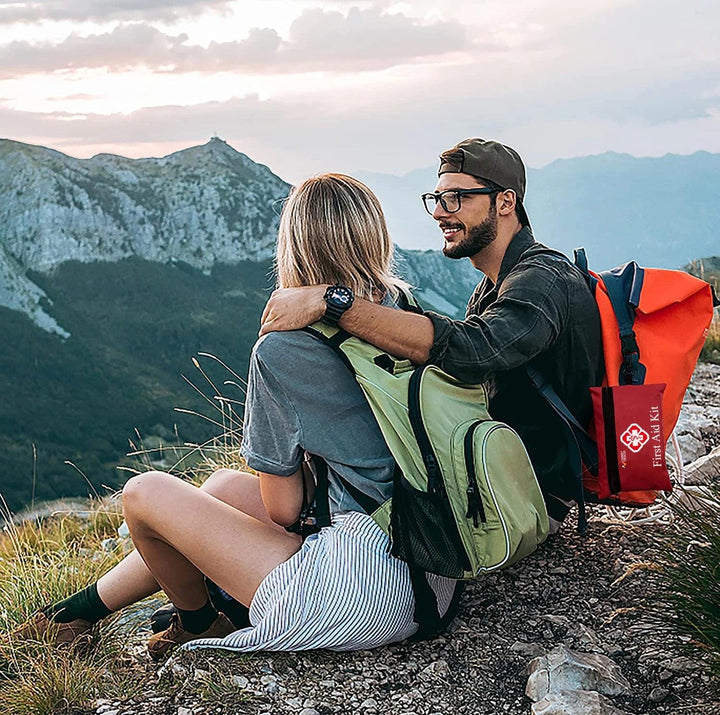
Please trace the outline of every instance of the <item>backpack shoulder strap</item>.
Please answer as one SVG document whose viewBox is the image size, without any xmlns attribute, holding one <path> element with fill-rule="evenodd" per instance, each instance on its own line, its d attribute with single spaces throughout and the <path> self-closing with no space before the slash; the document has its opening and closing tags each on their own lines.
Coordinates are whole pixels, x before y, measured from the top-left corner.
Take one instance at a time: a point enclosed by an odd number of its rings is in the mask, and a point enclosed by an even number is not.
<svg viewBox="0 0 720 715">
<path fill-rule="evenodd" d="M 409 312 L 420 313 L 420 314 L 425 313 L 410 290 L 404 286 L 397 286 L 399 293 L 399 300 L 398 302 L 401 309 Z"/>
<path fill-rule="evenodd" d="M 623 360 L 619 377 L 619 384 L 643 384 L 646 373 L 646 367 L 640 361 L 640 352 L 633 327 L 635 320 L 635 311 L 639 304 L 644 275 L 644 270 L 633 261 L 620 267 L 601 272 L 599 276 L 605 288 L 618 324 L 622 356 Z"/>
</svg>

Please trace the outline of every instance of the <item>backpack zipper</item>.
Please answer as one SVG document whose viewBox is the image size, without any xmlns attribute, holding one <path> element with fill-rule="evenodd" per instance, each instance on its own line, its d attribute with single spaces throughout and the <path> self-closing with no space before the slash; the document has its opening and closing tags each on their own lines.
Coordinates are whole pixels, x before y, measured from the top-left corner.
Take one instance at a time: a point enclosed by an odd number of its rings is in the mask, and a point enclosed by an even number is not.
<svg viewBox="0 0 720 715">
<path fill-rule="evenodd" d="M 434 495 L 438 493 L 442 483 L 439 466 L 422 419 L 420 408 L 420 383 L 427 364 L 415 369 L 409 380 L 408 392 L 408 403 L 409 417 L 412 429 L 420 450 L 427 473 L 428 485 L 428 493 Z"/>
<path fill-rule="evenodd" d="M 474 435 L 477 428 L 484 422 L 480 420 L 473 423 L 468 430 L 464 438 L 464 451 L 465 463 L 468 480 L 468 485 L 466 490 L 468 507 L 466 518 L 472 518 L 475 528 L 479 526 L 478 519 L 478 515 L 482 524 L 486 524 L 486 515 L 483 502 L 480 493 L 475 474 L 475 464 L 473 444 Z"/>
</svg>

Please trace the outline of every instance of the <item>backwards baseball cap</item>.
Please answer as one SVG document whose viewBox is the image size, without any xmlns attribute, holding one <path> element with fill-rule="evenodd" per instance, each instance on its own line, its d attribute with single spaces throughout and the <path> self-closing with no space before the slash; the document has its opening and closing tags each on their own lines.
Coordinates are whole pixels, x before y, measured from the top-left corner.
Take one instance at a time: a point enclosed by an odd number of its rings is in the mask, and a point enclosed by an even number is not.
<svg viewBox="0 0 720 715">
<path fill-rule="evenodd" d="M 458 143 L 455 147 L 440 154 L 440 165 L 437 176 L 447 173 L 464 173 L 493 183 L 504 189 L 512 189 L 517 197 L 517 212 L 522 225 L 530 225 L 523 203 L 526 185 L 526 174 L 524 165 L 518 153 L 512 148 L 495 141 L 478 138 L 470 138 Z"/>
</svg>

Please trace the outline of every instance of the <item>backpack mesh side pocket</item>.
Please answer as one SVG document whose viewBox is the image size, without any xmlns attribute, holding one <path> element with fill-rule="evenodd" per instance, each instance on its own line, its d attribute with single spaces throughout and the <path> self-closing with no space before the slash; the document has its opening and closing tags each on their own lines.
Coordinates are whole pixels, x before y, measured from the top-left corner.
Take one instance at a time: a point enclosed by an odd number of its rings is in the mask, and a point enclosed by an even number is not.
<svg viewBox="0 0 720 715">
<path fill-rule="evenodd" d="M 447 498 L 442 491 L 435 495 L 414 488 L 401 476 L 395 478 L 390 527 L 392 544 L 391 553 L 395 556 L 426 571 L 451 578 L 462 579 L 470 569 L 470 563 L 460 537 L 452 510 Z"/>
</svg>

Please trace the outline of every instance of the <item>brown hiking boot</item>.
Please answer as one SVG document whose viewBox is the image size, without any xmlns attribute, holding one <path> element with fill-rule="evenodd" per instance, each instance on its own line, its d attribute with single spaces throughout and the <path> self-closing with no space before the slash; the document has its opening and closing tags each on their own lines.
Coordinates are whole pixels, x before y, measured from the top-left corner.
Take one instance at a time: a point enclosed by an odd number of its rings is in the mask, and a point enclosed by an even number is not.
<svg viewBox="0 0 720 715">
<path fill-rule="evenodd" d="M 59 623 L 48 618 L 43 612 L 39 611 L 32 616 L 10 634 L 8 640 L 10 645 L 24 641 L 43 641 L 54 645 L 67 646 L 71 645 L 79 650 L 87 650 L 91 643 L 91 632 L 93 624 L 82 619 L 76 619 L 67 623 Z"/>
<path fill-rule="evenodd" d="M 224 614 L 220 613 L 215 620 L 205 632 L 199 634 L 191 633 L 182 626 L 179 616 L 176 612 L 171 618 L 169 627 L 165 630 L 155 634 L 149 640 L 147 645 L 148 651 L 152 659 L 157 661 L 164 657 L 168 652 L 177 646 L 202 638 L 221 638 L 237 630 L 232 623 Z"/>
</svg>

